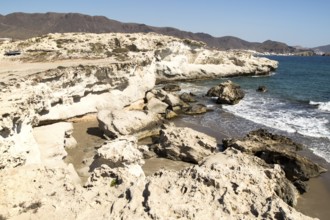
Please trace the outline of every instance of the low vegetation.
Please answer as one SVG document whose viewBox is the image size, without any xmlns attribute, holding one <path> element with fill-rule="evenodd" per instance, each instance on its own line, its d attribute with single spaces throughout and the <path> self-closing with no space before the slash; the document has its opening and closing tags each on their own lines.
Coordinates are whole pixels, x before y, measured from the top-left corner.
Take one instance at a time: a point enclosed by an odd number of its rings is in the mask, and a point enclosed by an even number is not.
<svg viewBox="0 0 330 220">
<path fill-rule="evenodd" d="M 20 203 L 19 206 L 20 208 L 21 206 L 22 210 L 22 211 L 20 212 L 25 213 L 29 211 L 33 211 L 33 213 L 36 213 L 38 210 L 42 205 L 43 204 L 39 201 L 35 202 L 34 202 L 27 206 L 26 207 L 25 202 Z"/>
</svg>

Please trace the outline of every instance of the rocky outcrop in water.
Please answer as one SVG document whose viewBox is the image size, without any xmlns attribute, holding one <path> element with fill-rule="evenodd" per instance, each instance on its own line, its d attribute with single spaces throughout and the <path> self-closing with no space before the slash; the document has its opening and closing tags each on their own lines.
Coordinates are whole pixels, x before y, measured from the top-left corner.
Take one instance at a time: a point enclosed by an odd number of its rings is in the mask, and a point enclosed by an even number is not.
<svg viewBox="0 0 330 220">
<path fill-rule="evenodd" d="M 304 182 L 311 178 L 319 176 L 319 175 L 327 170 L 325 169 L 306 158 L 296 153 L 303 147 L 290 139 L 286 137 L 269 133 L 268 131 L 261 129 L 259 130 L 250 132 L 247 136 L 241 139 L 228 139 L 223 141 L 224 147 L 227 148 L 235 148 L 245 153 L 251 154 L 257 156 L 262 159 L 269 164 L 278 164 L 282 167 L 285 172 L 287 178 L 294 183 L 301 192 L 304 192 L 306 189 Z"/>
<path fill-rule="evenodd" d="M 261 92 L 264 93 L 268 91 L 267 87 L 265 86 L 259 86 L 256 90 L 257 92 Z"/>
<path fill-rule="evenodd" d="M 218 85 L 214 87 L 213 87 L 208 91 L 206 95 L 210 97 L 217 97 L 217 103 L 222 104 L 227 104 L 232 105 L 236 104 L 242 99 L 243 99 L 245 94 L 244 93 L 240 86 L 236 84 L 229 80 L 228 81 L 221 83 Z"/>
</svg>

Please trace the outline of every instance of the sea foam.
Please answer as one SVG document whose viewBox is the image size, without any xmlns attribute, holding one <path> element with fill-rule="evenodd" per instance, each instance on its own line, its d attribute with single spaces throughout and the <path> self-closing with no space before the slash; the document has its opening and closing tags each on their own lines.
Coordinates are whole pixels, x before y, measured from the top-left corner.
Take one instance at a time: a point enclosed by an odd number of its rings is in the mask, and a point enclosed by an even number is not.
<svg viewBox="0 0 330 220">
<path fill-rule="evenodd" d="M 322 111 L 330 112 L 330 102 L 318 102 L 310 101 L 309 104 L 315 106 L 317 106 L 318 109 Z"/>
<path fill-rule="evenodd" d="M 330 138 L 329 122 L 326 118 L 318 116 L 316 113 L 311 110 L 289 106 L 291 105 L 275 98 L 272 98 L 247 94 L 247 95 L 239 104 L 232 106 L 223 106 L 223 108 L 232 113 L 239 116 L 254 122 L 260 124 L 277 129 L 291 133 L 298 133 L 307 136 L 321 138 L 319 137 Z"/>
</svg>

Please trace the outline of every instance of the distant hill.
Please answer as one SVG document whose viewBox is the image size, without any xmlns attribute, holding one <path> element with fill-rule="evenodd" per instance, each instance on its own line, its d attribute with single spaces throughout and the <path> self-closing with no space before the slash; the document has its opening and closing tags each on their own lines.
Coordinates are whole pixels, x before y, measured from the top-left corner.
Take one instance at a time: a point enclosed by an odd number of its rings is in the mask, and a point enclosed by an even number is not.
<svg viewBox="0 0 330 220">
<path fill-rule="evenodd" d="M 313 48 L 311 49 L 315 50 L 318 50 L 325 53 L 330 53 L 330 45 L 324 45 L 326 46 L 321 46 Z"/>
<path fill-rule="evenodd" d="M 249 42 L 236 37 L 229 36 L 221 37 L 214 37 L 208 34 L 202 33 L 194 33 L 180 30 L 175 28 L 167 27 L 154 27 L 143 24 L 131 23 L 124 23 L 114 20 L 109 19 L 103 16 L 92 16 L 75 13 L 36 13 L 32 14 L 24 13 L 13 13 L 5 16 L 0 15 L 0 38 L 4 38 L 25 39 L 50 33 L 79 32 L 99 33 L 120 32 L 126 33 L 143 32 L 145 33 L 152 32 L 183 38 L 188 38 L 205 42 L 208 46 L 223 50 L 232 49 L 246 49 L 255 50 L 261 52 L 288 53 L 298 52 L 298 50 L 283 43 L 269 40 L 262 43 Z"/>
</svg>

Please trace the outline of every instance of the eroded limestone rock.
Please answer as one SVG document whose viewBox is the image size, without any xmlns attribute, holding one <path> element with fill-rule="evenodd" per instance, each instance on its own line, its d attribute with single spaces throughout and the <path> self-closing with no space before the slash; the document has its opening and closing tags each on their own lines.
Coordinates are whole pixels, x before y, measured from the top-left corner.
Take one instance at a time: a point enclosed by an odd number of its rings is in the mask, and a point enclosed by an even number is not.
<svg viewBox="0 0 330 220">
<path fill-rule="evenodd" d="M 165 126 L 165 129 L 160 130 L 160 134 L 158 150 L 160 154 L 170 159 L 175 160 L 180 160 L 193 163 L 199 163 L 203 159 L 208 156 L 214 154 L 217 150 L 217 144 L 216 139 L 205 134 L 201 133 L 189 128 L 176 127 L 170 126 Z"/>
<path fill-rule="evenodd" d="M 244 98 L 244 93 L 240 86 L 228 80 L 227 82 L 221 83 L 217 86 L 213 87 L 208 91 L 206 95 L 212 97 L 217 97 L 217 103 L 222 104 L 228 104 L 232 105 L 237 104 L 240 100 Z"/>
<path fill-rule="evenodd" d="M 321 173 L 326 172 L 326 169 L 306 158 L 296 153 L 303 147 L 301 145 L 294 142 L 290 139 L 286 137 L 280 135 L 272 134 L 267 131 L 263 129 L 260 129 L 255 131 L 250 132 L 247 136 L 241 139 L 227 139 L 223 141 L 225 148 L 231 147 L 239 150 L 246 153 L 258 156 L 266 162 L 270 164 L 278 164 L 282 167 L 285 172 L 287 178 L 291 181 L 303 192 L 306 187 L 305 187 L 303 182 L 308 180 L 311 178 L 319 176 Z"/>
<path fill-rule="evenodd" d="M 133 110 L 134 111 L 122 110 L 116 110 L 112 111 L 108 110 L 102 110 L 98 112 L 99 128 L 104 131 L 105 134 L 110 137 L 116 137 L 128 135 L 134 135 L 140 139 L 144 137 L 151 136 L 158 131 L 160 125 L 162 124 L 161 119 L 158 114 L 150 112 Z"/>
<path fill-rule="evenodd" d="M 142 165 L 144 164 L 143 157 L 142 153 L 138 149 L 137 143 L 137 139 L 133 136 L 129 137 L 127 136 L 125 137 L 118 138 L 114 140 L 105 142 L 97 151 L 97 159 L 99 164 L 106 164 L 112 168 L 122 166 L 133 164 L 137 164 Z"/>
<path fill-rule="evenodd" d="M 115 219 L 126 218 L 160 219 L 252 219 L 260 218 L 271 219 L 285 218 L 290 219 L 311 219 L 296 211 L 281 199 L 277 191 L 284 191 L 295 200 L 297 194 L 294 188 L 290 182 L 286 180 L 285 175 L 279 165 L 272 166 L 266 164 L 257 157 L 247 155 L 229 148 L 226 152 L 213 155 L 202 162 L 200 166 L 193 166 L 178 172 L 161 170 L 152 176 L 147 177 L 145 184 L 129 187 L 123 195 L 114 202 L 110 212 L 110 216 Z M 282 187 L 292 189 L 286 192 Z M 282 186 L 277 184 L 282 182 Z"/>
</svg>

